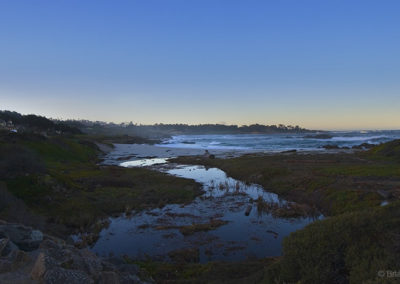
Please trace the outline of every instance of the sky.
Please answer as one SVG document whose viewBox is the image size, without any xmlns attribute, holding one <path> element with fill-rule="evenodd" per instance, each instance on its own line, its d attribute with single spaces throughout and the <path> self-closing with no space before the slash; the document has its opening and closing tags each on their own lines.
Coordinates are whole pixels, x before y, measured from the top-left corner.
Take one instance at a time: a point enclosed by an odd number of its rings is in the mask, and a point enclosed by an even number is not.
<svg viewBox="0 0 400 284">
<path fill-rule="evenodd" d="M 119 122 L 150 123 L 169 123 L 288 124 L 317 129 L 400 129 L 400 1 L 396 0 L 325 0 L 279 0 L 274 1 L 238 0 L 58 0 L 44 1 L 0 0 L 0 108 L 64 119 L 84 119 Z"/>
</svg>

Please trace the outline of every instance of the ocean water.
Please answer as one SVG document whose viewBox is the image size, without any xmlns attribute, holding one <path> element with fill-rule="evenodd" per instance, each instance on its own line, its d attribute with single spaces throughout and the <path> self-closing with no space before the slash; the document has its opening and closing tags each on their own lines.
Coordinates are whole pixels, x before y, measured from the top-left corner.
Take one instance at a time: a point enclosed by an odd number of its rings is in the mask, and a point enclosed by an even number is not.
<svg viewBox="0 0 400 284">
<path fill-rule="evenodd" d="M 343 131 L 303 134 L 305 133 L 287 134 L 245 134 L 223 135 L 178 135 L 170 138 L 157 145 L 161 147 L 201 149 L 240 150 L 258 150 L 272 152 L 277 152 L 296 149 L 301 151 L 322 150 L 324 145 L 336 145 L 340 147 L 350 147 L 362 144 L 362 143 L 377 144 L 400 138 L 400 130 L 394 130 L 392 131 Z M 332 136 L 330 138 L 317 138 L 321 134 Z"/>
</svg>

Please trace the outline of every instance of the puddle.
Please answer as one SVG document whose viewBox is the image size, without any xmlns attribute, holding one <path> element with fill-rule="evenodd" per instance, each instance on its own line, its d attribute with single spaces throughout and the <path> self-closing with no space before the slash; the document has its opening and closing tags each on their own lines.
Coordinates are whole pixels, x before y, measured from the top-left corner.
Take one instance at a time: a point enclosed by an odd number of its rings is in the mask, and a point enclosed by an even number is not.
<svg viewBox="0 0 400 284">
<path fill-rule="evenodd" d="M 144 159 L 129 161 L 118 164 L 123 167 L 138 167 L 151 166 L 153 165 L 167 163 L 168 158 L 153 158 L 149 159 Z"/>
<path fill-rule="evenodd" d="M 107 256 L 111 254 L 119 256 L 124 255 L 137 259 L 149 257 L 156 260 L 169 261 L 168 253 L 175 250 L 195 247 L 199 249 L 200 257 L 200 262 L 219 260 L 228 261 L 239 261 L 254 257 L 258 258 L 281 255 L 281 244 L 284 237 L 312 222 L 319 217 L 283 218 L 277 218 L 267 213 L 262 213 L 258 211 L 254 200 L 261 196 L 268 201 L 284 204 L 286 201 L 280 199 L 276 194 L 267 192 L 259 185 L 248 185 L 227 176 L 222 170 L 215 168 L 206 168 L 202 166 L 194 166 L 167 164 L 165 159 L 149 159 L 120 163 L 126 167 L 151 165 L 160 171 L 176 176 L 193 179 L 202 184 L 205 192 L 202 196 L 196 198 L 192 203 L 184 205 L 171 204 L 159 209 L 146 210 L 110 219 L 110 225 L 101 231 L 99 239 L 91 249 L 100 255 Z M 196 232 L 185 236 L 177 227 L 208 223 L 213 220 L 220 220 L 229 222 L 213 230 Z M 253 206 L 248 213 L 249 205 Z"/>
</svg>

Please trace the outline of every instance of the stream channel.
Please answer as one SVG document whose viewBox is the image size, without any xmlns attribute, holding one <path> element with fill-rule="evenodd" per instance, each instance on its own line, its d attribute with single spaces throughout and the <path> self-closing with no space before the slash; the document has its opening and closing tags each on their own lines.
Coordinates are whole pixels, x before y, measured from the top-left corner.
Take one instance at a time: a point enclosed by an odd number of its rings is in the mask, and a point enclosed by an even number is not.
<svg viewBox="0 0 400 284">
<path fill-rule="evenodd" d="M 170 252 L 195 248 L 198 252 L 199 262 L 218 261 L 241 261 L 246 259 L 279 256 L 282 252 L 282 240 L 291 233 L 322 217 L 321 216 L 290 218 L 280 218 L 268 213 L 258 211 L 255 200 L 261 196 L 265 201 L 283 204 L 288 201 L 280 199 L 276 194 L 266 191 L 261 186 L 254 184 L 249 185 L 227 176 L 225 172 L 217 168 L 207 168 L 203 166 L 184 165 L 169 163 L 167 158 L 153 158 L 122 162 L 117 162 L 120 167 L 148 167 L 175 176 L 194 180 L 202 185 L 204 193 L 189 204 L 170 204 L 160 208 L 146 210 L 109 218 L 109 226 L 101 231 L 97 242 L 92 245 L 91 250 L 102 256 L 114 255 L 119 256 L 126 255 L 134 259 L 144 259 L 149 258 L 162 261 L 171 261 Z M 221 223 L 215 229 L 186 234 L 179 230 L 180 226 L 209 223 L 217 220 Z"/>
</svg>

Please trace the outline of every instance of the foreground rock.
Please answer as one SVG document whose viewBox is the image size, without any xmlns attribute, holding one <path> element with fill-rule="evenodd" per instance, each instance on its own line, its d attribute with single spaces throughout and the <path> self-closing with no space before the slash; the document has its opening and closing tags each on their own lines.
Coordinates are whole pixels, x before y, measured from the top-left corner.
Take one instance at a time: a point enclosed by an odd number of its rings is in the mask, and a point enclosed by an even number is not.
<svg viewBox="0 0 400 284">
<path fill-rule="evenodd" d="M 124 263 L 121 259 L 104 259 L 97 256 L 87 249 L 79 249 L 73 246 L 66 244 L 63 240 L 42 234 L 40 231 L 18 224 L 9 224 L 1 221 L 0 226 L 0 283 L 44 283 L 48 284 L 69 283 L 122 283 L 154 283 L 151 279 L 145 281 L 139 277 L 139 269 L 136 265 Z"/>
</svg>

